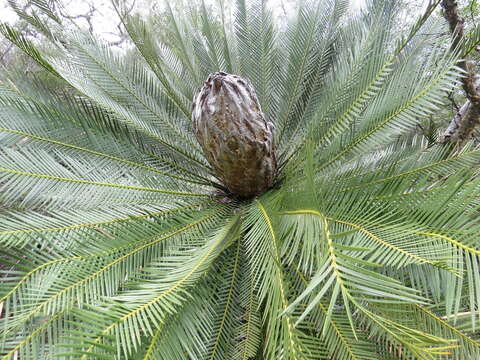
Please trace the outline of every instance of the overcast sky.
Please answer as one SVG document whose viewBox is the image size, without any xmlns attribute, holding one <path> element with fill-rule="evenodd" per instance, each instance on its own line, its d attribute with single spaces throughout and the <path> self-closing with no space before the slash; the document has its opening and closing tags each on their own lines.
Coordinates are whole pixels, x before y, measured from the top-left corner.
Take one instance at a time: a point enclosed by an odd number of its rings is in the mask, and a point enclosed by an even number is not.
<svg viewBox="0 0 480 360">
<path fill-rule="evenodd" d="M 92 20 L 95 33 L 110 41 L 114 41 L 119 38 L 115 38 L 116 26 L 119 22 L 116 14 L 111 5 L 111 0 L 92 0 L 88 1 L 80 0 L 56 0 L 60 3 L 67 4 L 65 8 L 69 15 L 74 16 L 84 14 L 88 12 L 90 3 L 94 3 L 97 10 Z M 15 12 L 10 9 L 7 0 L 0 0 L 0 22 L 14 23 L 17 19 Z M 292 4 L 296 0 L 270 0 L 270 3 L 281 12 L 281 1 L 284 5 L 287 12 L 292 8 Z M 153 1 L 149 0 L 136 0 L 137 10 L 148 12 Z M 365 0 L 351 0 L 352 8 L 357 9 L 364 5 Z M 89 27 L 85 20 L 80 18 L 76 19 L 77 23 L 85 25 L 85 29 Z M 415 4 L 426 4 L 429 0 L 413 0 Z M 207 3 L 211 2 L 215 2 L 215 0 L 206 0 Z M 22 5 L 23 0 L 17 1 Z"/>
<path fill-rule="evenodd" d="M 99 25 L 105 26 L 105 31 L 108 31 L 107 28 L 112 25 L 112 18 L 115 15 L 111 7 L 111 2 L 108 0 L 103 0 L 101 1 L 94 1 L 95 5 L 98 10 L 98 14 L 95 19 Z M 89 2 L 80 0 L 74 1 L 65 1 L 59 1 L 65 3 L 71 3 L 66 7 L 70 15 L 77 15 L 86 13 L 89 9 Z M 10 9 L 7 0 L 0 0 L 0 21 L 4 21 L 10 23 L 16 22 L 17 17 L 14 11 Z M 365 0 L 351 0 L 353 6 L 358 8 L 363 5 Z M 150 1 L 146 0 L 142 0 L 142 6 L 148 7 Z M 271 0 L 279 3 L 280 8 L 280 0 Z M 288 0 L 283 2 L 288 4 Z M 138 4 L 141 1 L 137 1 Z"/>
<path fill-rule="evenodd" d="M 99 29 L 99 31 L 104 32 L 114 31 L 116 22 L 116 14 L 113 9 L 109 0 L 93 1 L 97 10 L 94 19 L 95 23 L 95 27 Z M 61 3 L 69 3 L 66 9 L 69 15 L 74 16 L 87 13 L 89 10 L 89 1 L 76 0 L 73 1 L 69 0 L 65 1 L 65 0 L 60 1 L 56 0 Z M 0 0 L 0 20 L 11 24 L 15 22 L 18 18 L 14 11 L 10 7 L 7 0 Z M 23 1 L 19 1 L 19 3 L 23 3 Z M 81 22 L 81 19 L 77 20 Z"/>
</svg>

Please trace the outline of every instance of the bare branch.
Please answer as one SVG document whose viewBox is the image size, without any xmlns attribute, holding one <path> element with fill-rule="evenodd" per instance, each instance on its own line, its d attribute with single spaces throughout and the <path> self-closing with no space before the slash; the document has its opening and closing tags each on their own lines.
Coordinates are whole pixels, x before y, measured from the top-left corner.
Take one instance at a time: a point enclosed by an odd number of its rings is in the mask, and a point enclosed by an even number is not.
<svg viewBox="0 0 480 360">
<path fill-rule="evenodd" d="M 4 60 L 6 56 L 14 47 L 14 43 L 10 42 L 10 43 L 7 47 L 3 52 L 0 57 L 0 64 L 3 64 L 4 66 Z M 26 11 L 31 5 L 31 1 L 29 1 L 22 7 L 22 11 Z M 27 26 L 26 24 L 21 27 L 20 30 L 20 32 L 22 32 L 26 30 Z M 12 5 L 7 5 L 4 7 L 10 6 Z"/>
<path fill-rule="evenodd" d="M 457 65 L 465 71 L 465 75 L 462 79 L 462 87 L 468 100 L 465 103 L 455 115 L 440 140 L 441 143 L 455 143 L 459 148 L 472 137 L 473 132 L 480 122 L 480 86 L 479 76 L 476 74 L 474 62 L 462 58 Z M 458 51 L 464 36 L 464 19 L 458 15 L 458 5 L 456 0 L 443 0 L 441 5 L 444 10 L 444 16 L 448 22 L 453 36 L 452 46 L 451 47 L 452 51 Z"/>
</svg>

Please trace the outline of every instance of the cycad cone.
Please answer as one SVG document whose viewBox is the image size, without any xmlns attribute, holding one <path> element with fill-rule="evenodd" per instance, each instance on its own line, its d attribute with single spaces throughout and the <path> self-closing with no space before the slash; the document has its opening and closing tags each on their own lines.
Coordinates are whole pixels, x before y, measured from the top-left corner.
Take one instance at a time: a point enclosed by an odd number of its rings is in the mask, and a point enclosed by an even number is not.
<svg viewBox="0 0 480 360">
<path fill-rule="evenodd" d="M 266 120 L 262 112 L 254 89 L 250 82 L 236 75 L 218 72 L 210 75 L 204 85 L 194 98 L 192 116 L 196 137 L 202 148 L 207 159 L 230 192 L 240 197 L 250 197 L 261 194 L 272 185 L 277 167 L 274 150 L 273 135 L 273 123 Z"/>
</svg>

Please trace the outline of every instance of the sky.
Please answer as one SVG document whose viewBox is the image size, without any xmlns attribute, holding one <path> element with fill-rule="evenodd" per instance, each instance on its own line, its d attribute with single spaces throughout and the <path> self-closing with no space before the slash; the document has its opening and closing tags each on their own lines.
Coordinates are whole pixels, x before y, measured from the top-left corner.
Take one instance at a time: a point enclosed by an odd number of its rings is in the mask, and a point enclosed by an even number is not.
<svg viewBox="0 0 480 360">
<path fill-rule="evenodd" d="M 115 34 L 118 33 L 116 27 L 119 21 L 116 14 L 111 5 L 111 0 L 56 0 L 60 3 L 67 4 L 65 8 L 69 15 L 79 15 L 88 12 L 89 8 L 89 3 L 94 3 L 97 11 L 93 17 L 92 21 L 94 25 L 94 32 L 103 38 L 108 41 L 115 41 L 119 39 Z M 14 11 L 9 8 L 8 0 L 0 0 L 0 22 L 14 23 L 18 18 Z M 270 0 L 272 5 L 282 11 L 281 4 L 283 3 L 287 12 L 294 7 L 290 6 L 296 0 Z M 154 1 L 148 0 L 136 0 L 137 8 L 141 11 L 149 8 Z M 351 0 L 352 10 L 360 9 L 364 4 L 366 0 Z M 88 26 L 84 19 L 79 18 L 76 21 L 87 28 Z M 427 3 L 427 0 L 413 0 L 418 3 Z M 207 4 L 210 2 L 215 2 L 215 0 L 206 0 Z M 22 4 L 24 0 L 15 0 Z"/>
<path fill-rule="evenodd" d="M 89 2 L 94 2 L 98 12 L 95 16 L 95 22 L 106 31 L 111 31 L 115 24 L 112 20 L 116 16 L 110 4 L 110 0 L 95 1 L 69 0 L 65 1 L 65 0 L 60 1 L 56 0 L 61 3 L 69 3 L 66 8 L 69 14 L 73 16 L 81 14 L 87 13 L 89 9 Z M 10 7 L 7 0 L 0 0 L 0 20 L 12 24 L 19 18 L 16 14 Z M 25 1 L 19 1 L 20 4 Z"/>
<path fill-rule="evenodd" d="M 110 1 L 95 1 L 95 5 L 99 11 L 98 15 L 96 15 L 95 20 L 105 31 L 109 31 L 112 26 L 112 18 L 115 14 L 111 8 Z M 15 22 L 18 18 L 14 11 L 9 8 L 8 0 L 0 0 L 0 21 L 11 23 Z M 76 0 L 78 1 L 70 1 L 70 4 L 66 7 L 70 15 L 77 15 L 87 12 L 89 8 L 89 1 Z M 358 8 L 362 6 L 365 0 L 351 0 L 353 8 Z M 145 0 L 142 2 L 148 6 L 149 0 Z M 274 2 L 278 2 L 280 7 L 280 0 L 273 0 Z"/>
<path fill-rule="evenodd" d="M 60 3 L 66 4 L 65 9 L 70 16 L 74 16 L 84 14 L 88 12 L 90 3 L 94 3 L 97 10 L 92 19 L 95 34 L 99 35 L 105 40 L 113 42 L 119 39 L 117 35 L 116 27 L 119 21 L 117 15 L 111 5 L 111 0 L 92 0 L 88 1 L 82 0 L 56 0 Z M 8 4 L 8 0 L 0 0 L 0 22 L 6 22 L 13 25 L 18 19 L 18 17 Z M 276 7 L 282 11 L 281 6 L 282 1 L 287 12 L 292 8 L 288 3 L 292 4 L 292 0 L 270 0 L 274 8 Z M 141 11 L 149 8 L 153 1 L 149 0 L 136 0 L 137 8 Z M 352 9 L 357 9 L 361 7 L 365 0 L 352 0 Z M 79 25 L 83 25 L 88 29 L 88 24 L 82 17 L 75 20 Z M 21 5 L 26 0 L 15 0 Z M 206 0 L 207 4 L 215 1 L 213 0 Z"/>
</svg>

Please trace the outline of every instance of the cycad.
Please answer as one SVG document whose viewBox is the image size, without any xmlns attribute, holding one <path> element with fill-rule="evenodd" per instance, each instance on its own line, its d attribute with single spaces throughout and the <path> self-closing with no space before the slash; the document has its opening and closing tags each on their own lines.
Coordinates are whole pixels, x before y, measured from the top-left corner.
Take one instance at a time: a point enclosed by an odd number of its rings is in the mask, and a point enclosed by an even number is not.
<svg viewBox="0 0 480 360">
<path fill-rule="evenodd" d="M 450 52 L 445 45 L 449 35 L 429 36 L 443 26 L 428 18 L 438 2 L 432 3 L 408 33 L 397 36 L 394 27 L 398 1 L 371 1 L 364 16 L 348 12 L 348 1 L 299 1 L 294 16 L 279 28 L 264 1 L 237 1 L 232 19 L 222 3 L 215 14 L 205 4 L 177 13 L 167 5 L 168 22 L 164 30 L 170 46 L 157 42 L 154 33 L 155 25 L 125 15 L 124 23 L 135 47 L 134 58 L 119 54 L 90 37 L 43 26 L 37 16 L 27 18 L 49 37 L 52 47 L 43 51 L 6 25 L 1 31 L 54 76 L 64 79 L 71 88 L 56 94 L 37 82 L 5 81 L 0 86 L 0 175 L 2 260 L 7 266 L 2 285 L 1 359 L 336 359 L 475 359 L 480 357 L 480 345 L 477 340 L 480 287 L 477 208 L 479 185 L 476 175 L 480 152 L 468 147 L 457 153 L 411 134 L 417 123 L 436 111 L 461 74 L 454 66 L 462 51 Z M 219 71 L 236 74 L 252 81 L 266 119 L 273 122 L 278 172 L 269 190 L 246 200 L 230 194 L 208 162 L 194 136 L 191 115 L 192 98 L 209 74 Z M 37 7 L 55 20 L 45 4 L 37 0 Z"/>
</svg>

